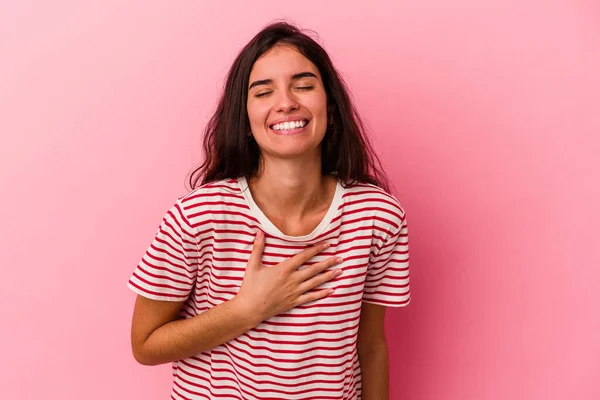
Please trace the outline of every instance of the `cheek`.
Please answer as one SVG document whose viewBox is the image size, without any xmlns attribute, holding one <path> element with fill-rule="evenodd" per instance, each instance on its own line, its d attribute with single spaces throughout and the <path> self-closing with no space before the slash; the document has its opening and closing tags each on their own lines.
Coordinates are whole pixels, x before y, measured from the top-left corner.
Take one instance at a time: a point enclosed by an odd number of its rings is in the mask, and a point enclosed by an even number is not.
<svg viewBox="0 0 600 400">
<path fill-rule="evenodd" d="M 325 96 L 315 99 L 314 104 L 313 102 L 314 117 L 318 120 L 319 124 L 324 126 L 327 125 L 327 101 Z"/>
<path fill-rule="evenodd" d="M 269 108 L 263 105 L 251 102 L 247 102 L 247 111 L 251 127 L 260 127 L 265 125 L 269 112 Z"/>
</svg>

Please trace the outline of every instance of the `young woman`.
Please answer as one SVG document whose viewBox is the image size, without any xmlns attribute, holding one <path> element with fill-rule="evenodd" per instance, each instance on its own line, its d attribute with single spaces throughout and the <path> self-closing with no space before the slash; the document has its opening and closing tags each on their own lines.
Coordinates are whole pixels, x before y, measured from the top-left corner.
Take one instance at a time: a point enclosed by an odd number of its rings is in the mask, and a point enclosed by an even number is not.
<svg viewBox="0 0 600 400">
<path fill-rule="evenodd" d="M 133 316 L 131 337 L 133 353 L 139 363 L 150 365 L 172 362 L 174 378 L 171 399 L 388 399 L 388 358 L 384 322 L 385 307 L 406 305 L 410 302 L 407 223 L 402 205 L 386 191 L 387 185 L 344 84 L 323 48 L 292 25 L 280 23 L 267 26 L 240 52 L 230 70 L 220 103 L 205 132 L 205 163 L 191 175 L 192 192 L 179 199 L 166 214 L 151 245 L 127 283 L 138 295 Z"/>
</svg>

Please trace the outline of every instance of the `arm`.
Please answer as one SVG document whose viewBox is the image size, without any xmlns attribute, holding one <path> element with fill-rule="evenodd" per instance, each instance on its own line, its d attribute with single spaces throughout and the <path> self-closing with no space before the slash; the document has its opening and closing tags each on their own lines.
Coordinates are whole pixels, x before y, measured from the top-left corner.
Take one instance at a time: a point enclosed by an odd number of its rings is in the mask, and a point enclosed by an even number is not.
<svg viewBox="0 0 600 400">
<path fill-rule="evenodd" d="M 200 314 L 188 319 L 176 319 L 183 302 L 174 302 L 153 300 L 137 295 L 132 322 L 131 337 L 132 351 L 135 359 L 140 363 L 146 365 L 156 365 L 189 357 L 213 348 L 237 337 L 256 326 L 262 321 L 254 320 L 251 314 L 243 312 L 237 303 L 237 298 L 220 304 Z"/>
<path fill-rule="evenodd" d="M 324 271 L 329 267 L 339 264 L 341 260 L 331 258 L 315 263 L 300 271 L 299 267 L 326 248 L 321 245 L 316 245 L 273 267 L 265 267 L 262 263 L 262 253 L 264 249 L 264 234 L 258 233 L 242 284 L 237 294 L 230 300 L 217 305 L 193 317 L 181 320 L 177 318 L 183 302 L 177 302 L 154 300 L 138 295 L 134 309 L 131 332 L 132 351 L 136 360 L 142 364 L 153 365 L 174 361 L 200 354 L 235 338 L 253 328 L 266 319 L 304 303 L 317 300 L 330 294 L 330 289 L 312 290 L 337 276 L 339 270 Z"/>
<path fill-rule="evenodd" d="M 357 348 L 362 374 L 362 400 L 388 400 L 389 392 L 388 351 L 384 325 L 385 307 L 378 305 L 362 302 L 361 314 L 358 333 Z"/>
</svg>

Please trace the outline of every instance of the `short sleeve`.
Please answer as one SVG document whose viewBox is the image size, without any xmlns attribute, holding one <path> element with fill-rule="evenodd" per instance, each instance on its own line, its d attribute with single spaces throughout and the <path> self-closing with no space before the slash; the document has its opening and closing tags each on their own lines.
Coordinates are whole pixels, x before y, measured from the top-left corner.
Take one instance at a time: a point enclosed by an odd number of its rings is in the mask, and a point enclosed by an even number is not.
<svg viewBox="0 0 600 400">
<path fill-rule="evenodd" d="M 152 242 L 128 281 L 127 286 L 138 294 L 154 300 L 173 301 L 185 301 L 190 294 L 196 280 L 198 265 L 198 248 L 192 226 L 184 215 L 184 210 L 179 200 L 165 215 Z"/>
<path fill-rule="evenodd" d="M 408 227 L 406 217 L 404 214 L 397 228 L 390 231 L 376 255 L 372 257 L 367 273 L 363 296 L 363 301 L 369 303 L 392 307 L 400 307 L 408 305 L 410 301 L 409 269 Z"/>
</svg>

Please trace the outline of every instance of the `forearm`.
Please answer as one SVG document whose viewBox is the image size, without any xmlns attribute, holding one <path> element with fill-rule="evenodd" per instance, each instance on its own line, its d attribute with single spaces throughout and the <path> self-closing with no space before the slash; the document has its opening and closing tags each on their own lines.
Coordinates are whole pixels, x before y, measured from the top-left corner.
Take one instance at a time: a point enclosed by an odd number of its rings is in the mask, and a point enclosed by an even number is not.
<svg viewBox="0 0 600 400">
<path fill-rule="evenodd" d="M 362 377 L 362 400 L 388 400 L 389 396 L 389 375 L 388 352 L 387 343 L 383 341 L 364 348 L 360 348 L 358 353 Z"/>
<path fill-rule="evenodd" d="M 195 317 L 170 322 L 153 331 L 140 348 L 136 358 L 141 363 L 147 365 L 156 365 L 175 361 L 197 355 L 218 346 L 239 336 L 253 328 L 261 322 L 241 307 L 238 299 L 234 298 L 205 311 Z"/>
</svg>

